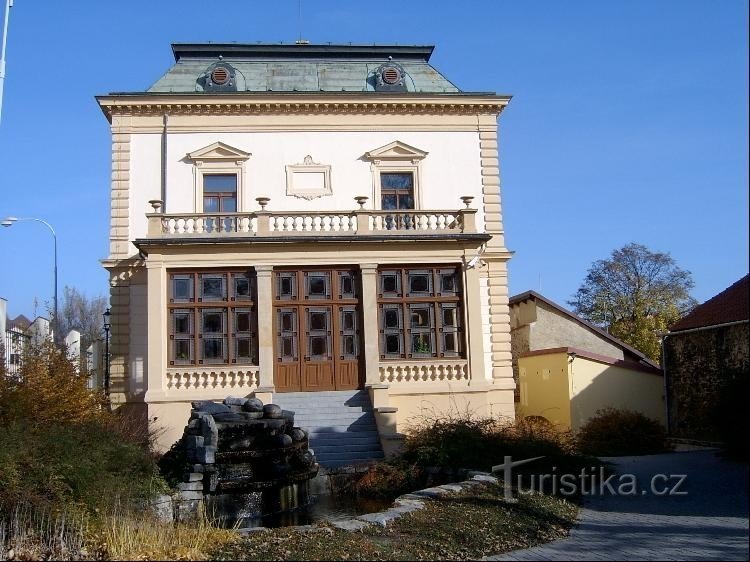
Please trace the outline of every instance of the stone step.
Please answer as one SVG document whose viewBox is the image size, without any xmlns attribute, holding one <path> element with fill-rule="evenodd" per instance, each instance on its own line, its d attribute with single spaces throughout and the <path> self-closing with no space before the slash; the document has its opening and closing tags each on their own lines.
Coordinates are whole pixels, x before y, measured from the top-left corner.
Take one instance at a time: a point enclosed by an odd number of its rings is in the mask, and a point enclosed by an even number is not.
<svg viewBox="0 0 750 562">
<path fill-rule="evenodd" d="M 359 410 L 352 412 L 348 412 L 345 410 L 339 410 L 326 413 L 315 412 L 294 413 L 294 421 L 301 420 L 314 420 L 341 419 L 345 418 L 354 420 L 371 418 L 373 413 L 372 410 L 368 412 L 363 412 Z"/>
<path fill-rule="evenodd" d="M 334 467 L 349 464 L 356 464 L 383 458 L 377 427 L 368 393 L 362 390 L 355 391 L 337 391 L 282 393 L 275 394 L 273 402 L 285 409 L 295 411 L 295 425 L 303 428 L 309 432 L 310 443 L 320 464 L 326 467 Z"/>
<path fill-rule="evenodd" d="M 309 434 L 311 438 L 327 440 L 341 440 L 344 436 L 352 440 L 362 440 L 366 439 L 379 440 L 379 432 L 374 428 L 368 431 L 347 432 L 321 431 L 311 431 Z"/>
<path fill-rule="evenodd" d="M 316 456 L 320 464 L 327 465 L 332 462 L 343 463 L 364 462 L 365 461 L 384 458 L 382 451 L 373 451 L 375 452 L 355 453 L 325 453 L 324 458 L 326 460 L 321 460 L 321 457 L 318 457 L 316 451 Z"/>
<path fill-rule="evenodd" d="M 311 445 L 314 451 L 317 456 L 342 453 L 344 449 L 345 454 L 354 453 L 364 453 L 368 452 L 377 453 L 381 452 L 379 443 L 377 444 L 372 444 L 354 445 L 347 443 L 346 444 L 336 445 L 327 445 L 313 444 Z"/>
</svg>

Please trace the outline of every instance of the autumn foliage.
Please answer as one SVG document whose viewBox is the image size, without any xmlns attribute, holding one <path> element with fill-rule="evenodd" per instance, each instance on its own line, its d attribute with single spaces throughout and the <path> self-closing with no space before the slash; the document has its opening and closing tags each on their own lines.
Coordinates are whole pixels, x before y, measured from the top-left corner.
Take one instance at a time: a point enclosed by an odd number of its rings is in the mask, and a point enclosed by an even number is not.
<svg viewBox="0 0 750 562">
<path fill-rule="evenodd" d="M 45 342 L 40 345 L 32 346 L 26 351 L 20 371 L 17 376 L 4 375 L 0 377 L 0 423 L 4 425 L 14 421 L 24 420 L 35 425 L 43 425 L 59 423 L 80 423 L 98 420 L 103 421 L 109 414 L 105 407 L 104 394 L 100 391 L 93 391 L 87 388 L 87 373 L 77 371 L 65 352 L 50 342 Z"/>
</svg>

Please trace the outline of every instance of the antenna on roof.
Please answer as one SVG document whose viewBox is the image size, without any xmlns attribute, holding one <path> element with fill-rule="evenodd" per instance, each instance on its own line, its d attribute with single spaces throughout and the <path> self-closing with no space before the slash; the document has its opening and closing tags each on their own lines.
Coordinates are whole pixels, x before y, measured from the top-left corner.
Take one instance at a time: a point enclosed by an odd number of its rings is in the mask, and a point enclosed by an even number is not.
<svg viewBox="0 0 750 562">
<path fill-rule="evenodd" d="M 310 41 L 306 39 L 303 39 L 302 33 L 303 25 L 302 0 L 298 0 L 298 12 L 299 34 L 298 38 L 295 42 L 295 44 L 300 45 L 306 45 L 310 43 Z"/>
</svg>

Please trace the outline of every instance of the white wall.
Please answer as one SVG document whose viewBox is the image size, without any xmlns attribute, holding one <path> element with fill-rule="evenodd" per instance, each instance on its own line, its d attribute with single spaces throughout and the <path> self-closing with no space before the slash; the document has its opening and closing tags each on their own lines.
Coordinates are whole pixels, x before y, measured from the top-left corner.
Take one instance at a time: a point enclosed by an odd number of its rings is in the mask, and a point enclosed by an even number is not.
<svg viewBox="0 0 750 562">
<path fill-rule="evenodd" d="M 245 164 L 245 180 L 240 211 L 253 211 L 258 209 L 255 198 L 261 196 L 272 198 L 267 210 L 276 211 L 351 210 L 357 207 L 353 199 L 357 194 L 370 196 L 369 207 L 374 208 L 371 163 L 362 159 L 364 153 L 398 140 L 430 153 L 421 162 L 422 209 L 460 209 L 463 205 L 458 197 L 465 195 L 475 195 L 473 207 L 478 208 L 477 225 L 482 229 L 480 156 L 478 132 L 344 132 L 297 131 L 293 132 L 212 133 L 168 134 L 168 151 L 166 213 L 195 213 L 193 164 L 184 157 L 189 153 L 219 141 L 252 154 Z M 147 200 L 161 198 L 160 134 L 133 134 L 131 138 L 130 213 L 131 223 L 130 239 L 144 237 L 146 232 L 145 214 L 152 211 Z M 308 201 L 286 195 L 286 179 L 285 166 L 301 163 L 308 153 L 316 163 L 331 165 L 332 195 Z"/>
</svg>

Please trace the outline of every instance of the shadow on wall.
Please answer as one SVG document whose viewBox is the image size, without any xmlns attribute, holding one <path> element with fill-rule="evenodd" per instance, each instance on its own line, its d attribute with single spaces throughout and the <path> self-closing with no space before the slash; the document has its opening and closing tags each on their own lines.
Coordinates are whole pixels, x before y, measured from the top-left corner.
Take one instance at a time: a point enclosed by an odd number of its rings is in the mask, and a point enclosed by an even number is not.
<svg viewBox="0 0 750 562">
<path fill-rule="evenodd" d="M 663 378 L 660 374 L 637 371 L 615 366 L 607 366 L 574 358 L 572 367 L 573 385 L 573 394 L 570 401 L 572 429 L 577 430 L 599 410 L 608 407 L 633 410 L 641 413 L 665 425 L 666 415 Z"/>
</svg>

